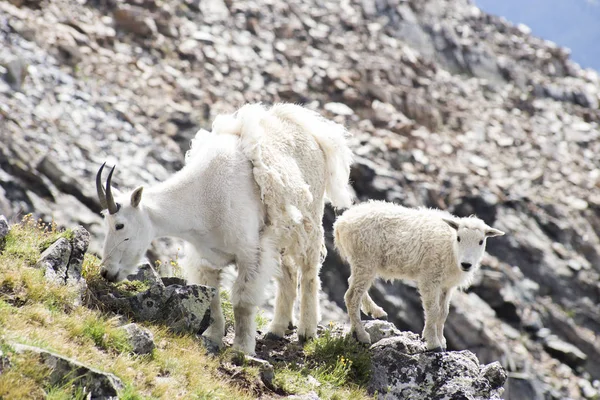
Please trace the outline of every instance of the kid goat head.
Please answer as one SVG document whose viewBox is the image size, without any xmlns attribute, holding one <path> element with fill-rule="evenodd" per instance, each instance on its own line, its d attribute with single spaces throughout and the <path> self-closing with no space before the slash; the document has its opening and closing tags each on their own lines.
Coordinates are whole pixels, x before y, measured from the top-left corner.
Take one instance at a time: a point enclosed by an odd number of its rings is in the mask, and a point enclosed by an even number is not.
<svg viewBox="0 0 600 400">
<path fill-rule="evenodd" d="M 153 232 L 151 220 L 141 203 L 143 187 L 138 187 L 129 195 L 118 195 L 116 201 L 111 186 L 111 181 L 115 166 L 110 171 L 104 188 L 102 184 L 102 173 L 105 163 L 100 168 L 96 177 L 96 185 L 98 197 L 103 210 L 105 230 L 105 238 L 102 258 L 104 263 L 100 274 L 106 279 L 113 282 L 125 279 L 126 276 L 134 272 L 141 261 L 153 237 Z"/>
<path fill-rule="evenodd" d="M 455 220 L 443 218 L 444 222 L 456 231 L 455 252 L 457 256 L 457 263 L 458 268 L 465 272 L 477 269 L 481 261 L 485 250 L 487 238 L 504 235 L 504 232 L 490 227 L 481 220 L 477 218 L 462 218 Z"/>
</svg>

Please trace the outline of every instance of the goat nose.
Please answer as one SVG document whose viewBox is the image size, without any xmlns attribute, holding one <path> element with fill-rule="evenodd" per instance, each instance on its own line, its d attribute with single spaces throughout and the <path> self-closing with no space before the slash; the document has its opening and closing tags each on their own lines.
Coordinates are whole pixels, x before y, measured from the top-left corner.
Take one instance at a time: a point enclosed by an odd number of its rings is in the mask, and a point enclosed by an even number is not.
<svg viewBox="0 0 600 400">
<path fill-rule="evenodd" d="M 470 263 L 463 262 L 462 264 L 461 262 L 461 267 L 462 265 L 463 270 L 467 271 L 471 268 L 472 264 Z"/>
</svg>

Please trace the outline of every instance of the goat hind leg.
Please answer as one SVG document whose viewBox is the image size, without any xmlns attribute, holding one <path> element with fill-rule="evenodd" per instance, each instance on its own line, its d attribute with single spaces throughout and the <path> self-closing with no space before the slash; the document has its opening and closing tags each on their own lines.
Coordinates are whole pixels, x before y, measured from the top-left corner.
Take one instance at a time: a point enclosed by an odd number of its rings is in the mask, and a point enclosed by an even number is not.
<svg viewBox="0 0 600 400">
<path fill-rule="evenodd" d="M 370 344 L 371 340 L 370 336 L 363 327 L 360 316 L 360 306 L 363 301 L 363 297 L 367 295 L 367 292 L 370 287 L 374 277 L 370 270 L 364 270 L 360 268 L 352 268 L 352 274 L 349 280 L 349 288 L 345 294 L 344 299 L 351 324 L 351 329 L 359 342 Z"/>
<path fill-rule="evenodd" d="M 388 314 L 379 306 L 372 299 L 367 291 L 364 295 L 362 299 L 362 308 L 365 313 L 370 315 L 373 318 L 383 320 L 388 320 Z"/>
<path fill-rule="evenodd" d="M 320 282 L 319 273 L 321 261 L 321 245 L 322 241 L 319 241 L 319 246 L 309 249 L 305 255 L 301 257 L 300 298 L 300 313 L 297 333 L 299 341 L 302 342 L 308 339 L 316 337 L 317 331 L 317 325 L 320 319 L 319 298 Z"/>
</svg>

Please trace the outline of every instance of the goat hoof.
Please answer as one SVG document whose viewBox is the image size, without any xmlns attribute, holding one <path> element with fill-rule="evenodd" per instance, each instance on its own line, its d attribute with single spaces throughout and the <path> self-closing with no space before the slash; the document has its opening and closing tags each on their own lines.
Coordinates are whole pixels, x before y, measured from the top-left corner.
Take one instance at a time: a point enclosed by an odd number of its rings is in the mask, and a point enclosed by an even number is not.
<svg viewBox="0 0 600 400">
<path fill-rule="evenodd" d="M 366 332 L 367 337 L 363 340 L 360 339 L 356 331 L 352 331 L 351 335 L 357 342 L 362 344 L 369 345 L 371 344 L 370 335 L 367 333 Z"/>
<path fill-rule="evenodd" d="M 288 325 L 288 330 L 293 330 L 297 329 L 297 328 L 291 321 Z"/>
<path fill-rule="evenodd" d="M 431 349 L 429 349 L 425 352 L 429 352 L 436 353 L 443 352 L 445 351 L 443 347 L 439 346 Z"/>
<path fill-rule="evenodd" d="M 305 335 L 298 334 L 298 340 L 299 344 L 303 345 L 313 338 L 314 337 L 308 337 Z"/>
<path fill-rule="evenodd" d="M 385 315 L 383 315 L 375 318 L 378 320 L 380 320 L 387 321 L 388 319 L 388 317 L 386 313 Z"/>
<path fill-rule="evenodd" d="M 205 336 L 200 336 L 200 339 L 202 343 L 208 354 L 213 355 L 214 355 L 218 354 L 222 346 L 222 342 L 221 344 L 210 338 Z"/>
<path fill-rule="evenodd" d="M 264 340 L 267 340 L 274 341 L 283 339 L 283 337 L 276 334 L 272 332 L 269 332 L 264 336 Z"/>
</svg>

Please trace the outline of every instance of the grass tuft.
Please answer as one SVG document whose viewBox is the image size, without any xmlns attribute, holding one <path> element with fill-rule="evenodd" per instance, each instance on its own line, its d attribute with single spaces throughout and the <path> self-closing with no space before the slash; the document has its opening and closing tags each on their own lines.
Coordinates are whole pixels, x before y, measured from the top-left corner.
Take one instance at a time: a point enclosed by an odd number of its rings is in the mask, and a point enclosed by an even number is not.
<svg viewBox="0 0 600 400">
<path fill-rule="evenodd" d="M 336 336 L 333 331 L 334 326 L 330 325 L 320 336 L 308 342 L 304 347 L 305 360 L 301 366 L 288 364 L 276 369 L 275 374 L 274 384 L 288 393 L 305 394 L 310 391 L 314 391 L 323 399 L 370 399 L 364 387 L 370 378 L 371 370 L 370 356 L 366 347 L 360 344 L 349 335 L 342 337 Z"/>
<path fill-rule="evenodd" d="M 68 327 L 71 337 L 75 340 L 90 340 L 94 345 L 100 349 L 117 353 L 128 353 L 132 351 L 132 347 L 128 340 L 127 333 L 122 329 L 117 326 L 118 322 L 117 318 L 109 319 L 103 316 L 99 316 L 95 313 L 90 313 L 85 317 L 71 322 Z"/>
<path fill-rule="evenodd" d="M 331 327 L 317 338 L 307 343 L 304 349 L 308 362 L 312 365 L 317 375 L 321 376 L 322 380 L 341 385 L 352 382 L 359 385 L 363 385 L 369 382 L 371 374 L 371 365 L 370 356 L 366 347 L 358 342 L 350 335 L 339 337 L 334 336 Z"/>
</svg>

